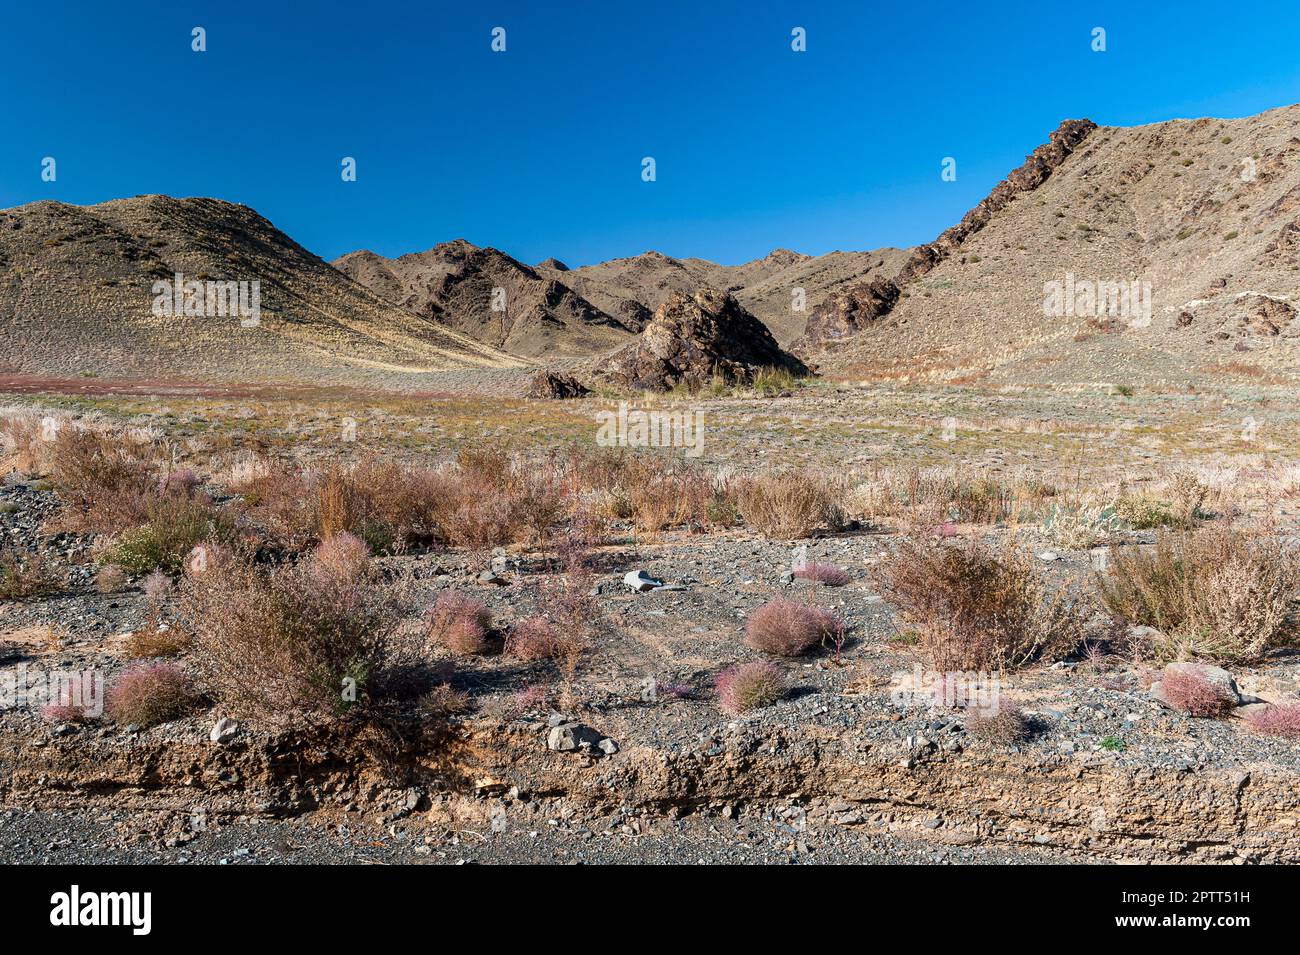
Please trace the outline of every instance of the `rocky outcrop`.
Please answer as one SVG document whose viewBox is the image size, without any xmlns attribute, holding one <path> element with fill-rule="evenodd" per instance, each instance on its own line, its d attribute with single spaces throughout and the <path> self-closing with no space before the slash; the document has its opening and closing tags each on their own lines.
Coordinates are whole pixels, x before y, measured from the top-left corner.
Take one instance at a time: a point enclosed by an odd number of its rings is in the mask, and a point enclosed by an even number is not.
<svg viewBox="0 0 1300 955">
<path fill-rule="evenodd" d="M 525 397 L 537 399 L 569 399 L 582 397 L 592 392 L 574 377 L 543 369 L 534 374 Z"/>
<path fill-rule="evenodd" d="M 1051 135 L 1048 142 L 1038 147 L 983 200 L 966 214 L 959 223 L 946 230 L 933 242 L 916 248 L 892 281 L 879 277 L 828 296 L 811 314 L 805 334 L 791 347 L 801 355 L 848 336 L 893 310 L 904 286 L 929 272 L 940 262 L 952 255 L 970 235 L 978 231 L 1018 195 L 1037 189 L 1079 146 L 1096 127 L 1095 123 L 1085 119 L 1064 121 Z"/>
<path fill-rule="evenodd" d="M 605 376 L 617 386 L 664 392 L 682 383 L 691 387 L 705 386 L 718 376 L 728 383 L 748 383 L 760 368 L 779 368 L 801 376 L 808 373 L 806 365 L 780 348 L 767 328 L 728 293 L 703 288 L 692 295 L 675 294 L 663 303 L 637 340 L 612 356 Z"/>
</svg>

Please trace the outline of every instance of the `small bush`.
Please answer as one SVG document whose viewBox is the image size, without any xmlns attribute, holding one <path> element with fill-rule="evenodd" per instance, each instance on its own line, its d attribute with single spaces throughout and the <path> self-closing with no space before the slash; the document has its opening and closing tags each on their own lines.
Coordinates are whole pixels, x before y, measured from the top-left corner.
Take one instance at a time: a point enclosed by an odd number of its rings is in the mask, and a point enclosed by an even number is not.
<svg viewBox="0 0 1300 955">
<path fill-rule="evenodd" d="M 834 587 L 844 586 L 852 580 L 851 575 L 839 567 L 828 564 L 818 564 L 814 563 L 793 571 L 793 577 L 812 580 L 825 586 Z"/>
<path fill-rule="evenodd" d="M 1257 662 L 1270 649 L 1290 643 L 1295 635 L 1290 607 L 1300 587 L 1300 558 L 1273 535 L 1213 526 L 1196 532 L 1161 533 L 1154 547 L 1129 546 L 1113 550 L 1107 570 L 1097 578 L 1099 599 L 1105 610 L 1129 623 L 1152 627 L 1164 635 L 1163 640 L 1147 646 L 1146 653 L 1159 660 L 1194 658 L 1221 664 Z"/>
<path fill-rule="evenodd" d="M 1028 739 L 1031 734 L 1031 722 L 1017 706 L 1003 700 L 995 712 L 989 713 L 977 707 L 968 709 L 965 724 L 966 732 L 975 738 L 992 743 L 1004 745 L 1012 745 Z"/>
<path fill-rule="evenodd" d="M 791 540 L 806 537 L 819 529 L 838 530 L 844 525 L 844 489 L 840 482 L 823 473 L 811 471 L 788 471 L 758 475 L 739 481 L 736 488 L 736 499 L 739 512 L 747 525 L 769 538 Z"/>
<path fill-rule="evenodd" d="M 841 625 L 833 613 L 784 598 L 777 598 L 754 611 L 749 617 L 746 627 L 745 643 L 752 648 L 773 655 L 788 657 L 798 656 L 832 636 L 840 629 Z"/>
<path fill-rule="evenodd" d="M 1243 720 L 1251 730 L 1264 735 L 1275 736 L 1287 739 L 1300 739 L 1300 704 L 1273 705 L 1251 713 Z"/>
<path fill-rule="evenodd" d="M 526 661 L 533 661 L 547 659 L 556 659 L 560 654 L 563 642 L 555 627 L 548 621 L 540 617 L 530 617 L 519 620 L 512 628 L 505 642 L 505 654 Z"/>
<path fill-rule="evenodd" d="M 786 687 L 784 677 L 779 668 L 767 661 L 756 661 L 731 668 L 718 675 L 715 681 L 720 706 L 724 713 L 736 715 L 775 703 L 784 695 Z"/>
<path fill-rule="evenodd" d="M 488 636 L 491 629 L 491 615 L 485 603 L 455 591 L 449 591 L 440 595 L 427 616 L 428 632 L 431 639 L 456 655 L 467 656 L 485 653 L 488 647 Z"/>
<path fill-rule="evenodd" d="M 155 625 L 147 625 L 132 632 L 126 641 L 125 648 L 128 655 L 133 658 L 148 658 L 174 656 L 190 646 L 190 636 L 183 631 L 175 628 L 162 628 Z"/>
<path fill-rule="evenodd" d="M 130 573 L 139 574 L 157 570 L 172 574 L 178 574 L 186 557 L 198 544 L 208 540 L 229 540 L 233 533 L 229 524 L 206 497 L 171 494 L 148 501 L 145 511 L 148 522 L 122 533 L 107 557 L 110 561 Z"/>
<path fill-rule="evenodd" d="M 974 537 L 964 544 L 904 542 L 878 573 L 882 588 L 940 671 L 993 670 L 1018 667 L 1045 656 L 1060 657 L 1074 650 L 1082 632 L 1066 594 L 1052 595 L 1036 571 L 1032 557 L 1009 544 L 998 553 Z"/>
<path fill-rule="evenodd" d="M 372 681 L 395 657 L 394 635 L 408 605 L 401 584 L 388 584 L 372 561 L 355 559 L 357 543 L 347 542 L 311 553 L 297 564 L 266 569 L 226 549 L 212 547 L 205 569 L 185 575 L 177 607 L 187 630 L 193 635 L 193 653 L 207 682 L 232 711 L 288 726 L 302 720 L 339 717 L 367 704 Z"/>
<path fill-rule="evenodd" d="M 1170 706 L 1196 717 L 1213 717 L 1222 716 L 1236 706 L 1237 702 L 1222 685 L 1215 683 L 1190 668 L 1165 669 L 1160 680 L 1161 696 Z"/>
<path fill-rule="evenodd" d="M 24 600 L 49 594 L 57 589 L 57 581 L 38 552 L 33 552 L 21 556 L 12 550 L 0 550 L 0 600 Z"/>
<path fill-rule="evenodd" d="M 180 668 L 170 664 L 158 663 L 130 667 L 118 677 L 108 691 L 106 702 L 106 713 L 116 722 L 147 727 L 167 722 L 182 717 L 193 709 L 196 697 L 188 678 Z"/>
<path fill-rule="evenodd" d="M 95 589 L 101 594 L 111 594 L 123 590 L 129 582 L 130 578 L 126 571 L 114 564 L 107 564 L 99 569 L 95 576 Z"/>
</svg>

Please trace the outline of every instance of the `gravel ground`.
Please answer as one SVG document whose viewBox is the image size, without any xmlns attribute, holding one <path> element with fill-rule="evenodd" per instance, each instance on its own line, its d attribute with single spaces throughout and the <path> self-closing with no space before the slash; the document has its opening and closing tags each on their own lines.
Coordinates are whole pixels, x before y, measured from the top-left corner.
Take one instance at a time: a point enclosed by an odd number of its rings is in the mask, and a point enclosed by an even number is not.
<svg viewBox="0 0 1300 955">
<path fill-rule="evenodd" d="M 322 827 L 303 820 L 237 822 L 201 833 L 183 846 L 166 847 L 149 838 L 124 834 L 127 815 L 12 810 L 0 813 L 0 864 L 557 864 L 949 864 L 1010 865 L 1078 862 L 1041 851 L 970 846 L 927 845 L 878 834 L 836 829 L 803 832 L 766 820 L 683 819 L 655 821 L 647 833 L 636 836 L 605 828 L 598 819 L 576 827 L 544 825 L 534 829 L 519 828 L 497 833 L 466 830 L 425 833 L 414 829 L 365 825 Z"/>
</svg>

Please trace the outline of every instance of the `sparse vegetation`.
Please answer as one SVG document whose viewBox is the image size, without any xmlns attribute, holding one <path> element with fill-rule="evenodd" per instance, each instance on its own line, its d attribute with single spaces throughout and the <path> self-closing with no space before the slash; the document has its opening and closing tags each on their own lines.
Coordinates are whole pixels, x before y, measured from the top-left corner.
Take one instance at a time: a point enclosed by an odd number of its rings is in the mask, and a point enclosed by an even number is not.
<svg viewBox="0 0 1300 955">
<path fill-rule="evenodd" d="M 429 636 L 437 644 L 442 646 L 454 654 L 464 656 L 483 654 L 488 648 L 488 636 L 492 626 L 491 615 L 485 604 L 456 591 L 449 591 L 439 596 L 427 618 Z"/>
<path fill-rule="evenodd" d="M 1135 624 L 1153 628 L 1162 636 L 1137 648 L 1140 653 L 1159 660 L 1194 658 L 1222 664 L 1257 662 L 1270 649 L 1289 643 L 1294 635 L 1290 608 L 1300 586 L 1300 559 L 1272 534 L 1225 527 L 1210 527 L 1190 532 L 1161 532 L 1154 547 L 1123 547 L 1113 550 L 1107 571 L 1097 577 L 1100 602 L 1109 613 Z"/>
<path fill-rule="evenodd" d="M 393 637 L 407 604 L 399 586 L 385 582 L 358 538 L 341 534 L 326 540 L 300 563 L 268 570 L 229 550 L 214 548 L 204 570 L 186 575 L 179 597 L 181 614 L 194 638 L 194 653 L 206 681 L 229 708 L 277 724 L 336 717 L 367 704 L 373 678 L 398 655 Z"/>
<path fill-rule="evenodd" d="M 903 542 L 878 573 L 882 587 L 899 610 L 904 622 L 918 633 L 920 645 L 940 671 L 1012 669 L 1044 657 L 1055 658 L 1071 652 L 1080 642 L 1080 627 L 1071 598 L 1063 592 L 1053 594 L 1037 574 L 1031 557 L 1009 544 L 997 552 L 976 538 L 961 544 Z"/>
</svg>

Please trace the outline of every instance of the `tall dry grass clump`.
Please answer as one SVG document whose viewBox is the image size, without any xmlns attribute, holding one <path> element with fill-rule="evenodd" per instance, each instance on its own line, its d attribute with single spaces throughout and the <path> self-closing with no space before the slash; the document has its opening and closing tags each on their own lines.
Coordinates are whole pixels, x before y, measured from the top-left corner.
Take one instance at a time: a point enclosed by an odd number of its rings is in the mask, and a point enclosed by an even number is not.
<svg viewBox="0 0 1300 955">
<path fill-rule="evenodd" d="M 1268 650 L 1294 642 L 1295 631 L 1292 606 L 1300 589 L 1300 556 L 1269 531 L 1247 531 L 1225 526 L 1212 526 L 1197 531 L 1161 533 L 1152 547 L 1128 546 L 1113 550 L 1106 571 L 1097 576 L 1100 604 L 1114 616 L 1133 624 L 1154 628 L 1160 634 L 1134 650 L 1157 660 L 1196 659 L 1223 664 L 1258 662 Z"/>
<path fill-rule="evenodd" d="M 836 531 L 843 526 L 845 486 L 842 481 L 825 472 L 810 470 L 788 470 L 757 475 L 738 480 L 735 491 L 738 509 L 746 524 L 766 537 L 789 540 L 806 537 L 818 530 Z"/>
<path fill-rule="evenodd" d="M 1037 572 L 1031 556 L 1009 543 L 996 550 L 977 538 L 958 544 L 904 542 L 877 573 L 883 590 L 907 625 L 914 629 L 937 671 L 994 670 L 1016 668 L 1045 657 L 1056 658 L 1074 650 L 1082 635 L 1074 604 L 1064 590 L 1054 594 Z"/>
<path fill-rule="evenodd" d="M 394 635 L 408 604 L 399 586 L 386 583 L 363 542 L 351 535 L 339 534 L 326 540 L 297 564 L 267 570 L 228 550 L 213 548 L 205 569 L 187 576 L 181 588 L 179 612 L 192 636 L 195 657 L 209 686 L 232 711 L 278 725 L 340 716 L 365 703 L 373 679 L 392 657 Z"/>
</svg>

